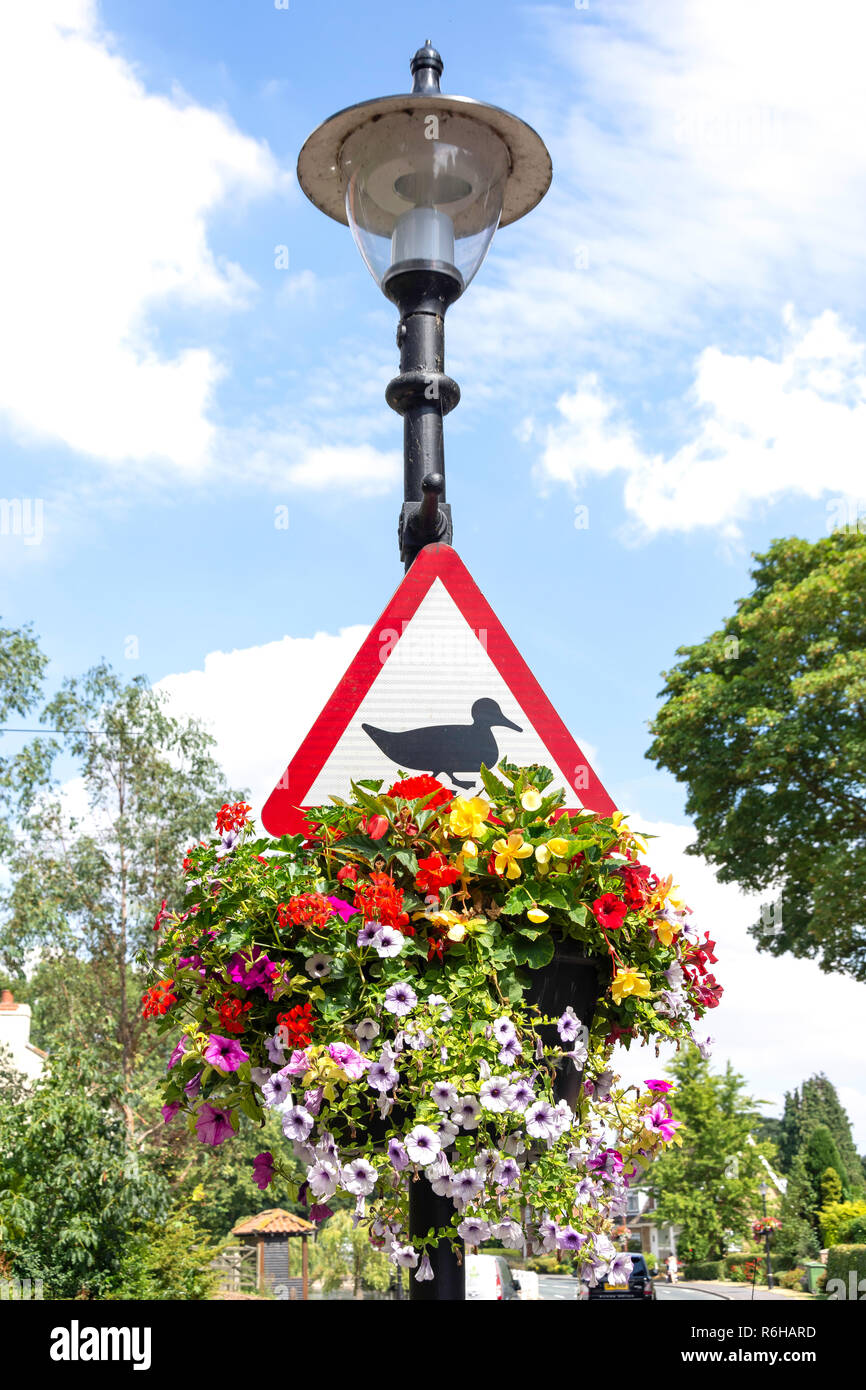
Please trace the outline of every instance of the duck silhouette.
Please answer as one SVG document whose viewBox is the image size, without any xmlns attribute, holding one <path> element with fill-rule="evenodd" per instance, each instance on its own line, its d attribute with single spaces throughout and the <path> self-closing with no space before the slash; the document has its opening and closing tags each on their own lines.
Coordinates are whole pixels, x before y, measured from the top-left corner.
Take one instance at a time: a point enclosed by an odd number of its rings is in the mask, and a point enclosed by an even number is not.
<svg viewBox="0 0 866 1390">
<path fill-rule="evenodd" d="M 481 766 L 494 767 L 499 759 L 497 742 L 491 730 L 495 726 L 522 732 L 522 728 L 506 717 L 495 700 L 481 697 L 471 707 L 472 724 L 431 726 L 396 732 L 386 731 L 365 723 L 361 727 L 385 755 L 401 769 L 430 772 L 435 776 L 446 774 L 456 786 L 466 790 L 474 786 Z M 471 772 L 477 774 L 469 782 L 456 777 L 456 772 Z"/>
</svg>

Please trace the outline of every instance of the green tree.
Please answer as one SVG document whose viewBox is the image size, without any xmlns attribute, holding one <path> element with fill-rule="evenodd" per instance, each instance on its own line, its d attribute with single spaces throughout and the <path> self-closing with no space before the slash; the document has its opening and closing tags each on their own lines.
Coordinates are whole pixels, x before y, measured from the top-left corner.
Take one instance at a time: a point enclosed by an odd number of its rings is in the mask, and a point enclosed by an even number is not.
<svg viewBox="0 0 866 1390">
<path fill-rule="evenodd" d="M 854 1143 L 849 1117 L 840 1102 L 835 1087 L 822 1072 L 803 1082 L 802 1087 L 786 1094 L 778 1141 L 782 1169 L 787 1171 L 797 1153 L 803 1149 L 812 1130 L 818 1125 L 825 1125 L 833 1137 L 841 1159 L 843 1183 L 847 1183 L 855 1191 L 863 1188 L 862 1165 Z"/>
<path fill-rule="evenodd" d="M 818 1198 L 806 1168 L 803 1157 L 798 1154 L 791 1165 L 780 1210 L 781 1228 L 775 1240 L 775 1247 L 779 1255 L 797 1262 L 817 1256 L 820 1249 L 815 1227 Z"/>
<path fill-rule="evenodd" d="M 15 1279 L 43 1279 L 47 1298 L 103 1297 L 110 1291 L 122 1263 L 130 1232 L 143 1223 L 164 1220 L 169 1207 L 167 1186 L 129 1151 L 122 1115 L 116 1103 L 117 1081 L 92 1060 L 59 1047 L 52 1054 L 50 1067 L 31 1089 L 0 1067 L 0 1209 L 6 1192 L 19 1200 L 2 1234 L 4 1263 Z"/>
<path fill-rule="evenodd" d="M 30 987 L 39 1039 L 45 1046 L 64 1039 L 107 1061 L 119 1073 L 129 1134 L 134 1134 L 137 1068 L 155 1048 L 161 1064 L 162 1047 L 147 1029 L 140 1010 L 143 975 L 135 957 L 153 950 L 153 924 L 162 899 L 179 899 L 184 847 L 212 826 L 215 810 L 225 797 L 220 771 L 212 755 L 213 740 L 196 724 L 172 718 L 142 677 L 125 684 L 106 665 L 99 665 L 80 680 L 68 680 L 41 713 L 42 720 L 57 734 L 41 741 L 37 753 L 27 748 L 7 769 L 7 783 L 19 817 L 14 847 L 8 857 L 10 884 L 4 903 L 6 918 L 2 956 L 5 966 L 21 975 L 26 959 L 37 956 Z M 66 791 L 59 788 L 52 769 L 61 757 Z"/>
<path fill-rule="evenodd" d="M 843 1197 L 843 1191 L 841 1179 L 835 1168 L 829 1167 L 825 1171 L 820 1180 L 820 1187 L 821 1207 L 824 1208 L 830 1204 L 842 1202 Z"/>
<path fill-rule="evenodd" d="M 724 1073 L 715 1073 L 693 1048 L 676 1056 L 666 1070 L 676 1084 L 675 1103 L 676 1117 L 683 1122 L 681 1147 L 671 1146 L 649 1169 L 647 1180 L 655 1196 L 655 1220 L 679 1226 L 678 1248 L 694 1262 L 720 1258 L 726 1253 L 731 1237 L 742 1238 L 748 1234 L 750 1220 L 759 1204 L 758 1188 L 765 1174 L 760 1156 L 772 1161 L 775 1153 L 769 1144 L 751 1142 L 760 1118 L 755 1101 L 745 1093 L 743 1078 L 728 1065 Z"/>
<path fill-rule="evenodd" d="M 830 1170 L 835 1173 L 844 1196 L 848 1195 L 843 1175 L 844 1171 L 839 1151 L 827 1126 L 822 1124 L 814 1127 L 809 1134 L 802 1152 L 803 1160 L 816 1200 L 816 1209 L 822 1205 L 822 1189 L 827 1171 Z"/>
<path fill-rule="evenodd" d="M 751 573 L 755 587 L 721 629 L 699 644 L 678 649 L 679 663 L 665 674 L 664 701 L 651 727 L 655 738 L 647 754 L 688 786 L 687 809 L 698 829 L 693 851 L 716 865 L 718 877 L 753 891 L 770 891 L 776 904 L 751 928 L 761 950 L 819 959 L 823 971 L 842 971 L 866 980 L 866 855 L 862 852 L 866 831 L 866 602 L 866 534 L 839 531 L 814 543 L 795 538 L 776 540 Z"/>
<path fill-rule="evenodd" d="M 359 1295 L 363 1287 L 385 1292 L 390 1286 L 391 1270 L 387 1257 L 371 1247 L 365 1229 L 354 1226 L 349 1211 L 339 1210 L 331 1217 L 320 1231 L 312 1250 L 312 1278 L 317 1281 L 321 1280 L 323 1292 L 334 1292 L 350 1280 L 355 1296 Z"/>
</svg>

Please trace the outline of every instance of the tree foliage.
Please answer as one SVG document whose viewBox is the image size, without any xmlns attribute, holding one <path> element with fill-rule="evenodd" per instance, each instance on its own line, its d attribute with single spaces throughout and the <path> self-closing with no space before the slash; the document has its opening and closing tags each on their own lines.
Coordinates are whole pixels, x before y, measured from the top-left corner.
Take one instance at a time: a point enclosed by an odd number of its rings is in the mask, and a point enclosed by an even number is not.
<svg viewBox="0 0 866 1390">
<path fill-rule="evenodd" d="M 824 1074 L 818 1073 L 804 1082 L 800 1088 L 786 1094 L 778 1141 L 781 1166 L 787 1172 L 797 1154 L 804 1148 L 813 1129 L 822 1124 L 828 1129 L 836 1146 L 841 1164 L 840 1171 L 843 1187 L 857 1191 L 863 1188 L 863 1175 L 861 1162 L 854 1143 L 849 1117 L 840 1102 L 835 1087 Z"/>
<path fill-rule="evenodd" d="M 388 1290 L 391 1279 L 391 1270 L 387 1257 L 374 1249 L 370 1244 L 367 1231 L 362 1227 L 354 1227 L 349 1211 L 339 1210 L 325 1223 L 312 1247 L 312 1276 L 315 1281 L 320 1281 L 324 1292 L 332 1292 L 342 1287 L 347 1281 L 351 1282 L 353 1292 L 356 1296 L 365 1288 L 383 1291 Z"/>
<path fill-rule="evenodd" d="M 5 1215 L 2 1239 L 3 1262 L 15 1278 L 43 1279 L 46 1298 L 103 1297 L 113 1285 L 130 1231 L 141 1223 L 163 1219 L 168 1209 L 168 1189 L 129 1149 L 122 1112 L 117 1104 L 118 1079 L 105 1073 L 92 1058 L 56 1049 L 49 1068 L 32 1088 L 23 1086 L 5 1071 L 0 1089 L 0 1209 Z"/>
<path fill-rule="evenodd" d="M 723 1258 L 732 1238 L 746 1238 L 751 1218 L 758 1205 L 758 1187 L 765 1174 L 760 1156 L 773 1160 L 773 1149 L 767 1144 L 750 1142 L 759 1120 L 756 1102 L 744 1092 L 744 1079 L 728 1065 L 724 1073 L 714 1073 L 700 1055 L 690 1049 L 675 1057 L 666 1070 L 676 1083 L 675 1104 L 677 1117 L 683 1121 L 682 1147 L 672 1147 L 652 1164 L 647 1177 L 656 1199 L 655 1219 L 661 1223 L 672 1223 L 681 1227 L 678 1243 L 679 1252 L 693 1262 Z"/>
<path fill-rule="evenodd" d="M 667 673 L 648 755 L 688 786 L 687 809 L 698 829 L 693 851 L 716 865 L 719 880 L 738 882 L 744 889 L 771 892 L 776 906 L 751 928 L 761 950 L 819 959 L 823 971 L 839 970 L 866 980 L 866 854 L 866 602 L 866 534 L 839 531 L 814 543 L 794 538 L 775 541 L 752 572 L 755 588 L 720 629 L 700 644 L 678 649 L 679 663 Z"/>
<path fill-rule="evenodd" d="M 142 677 L 125 683 L 104 664 L 77 680 L 68 680 L 40 714 L 53 735 L 9 762 L 6 769 L 7 798 L 17 813 L 16 835 L 7 861 L 10 883 L 4 899 L 3 964 L 17 974 L 35 956 L 31 987 L 43 1045 L 65 1039 L 118 1068 L 128 1100 L 127 1119 L 132 1126 L 135 1087 L 146 1033 L 140 1010 L 142 975 L 135 958 L 154 949 L 153 921 L 162 900 L 176 893 L 184 848 L 204 832 L 224 794 L 222 775 L 212 755 L 213 740 L 197 724 L 173 719 Z M 64 786 L 58 785 L 56 766 L 63 768 Z"/>
</svg>

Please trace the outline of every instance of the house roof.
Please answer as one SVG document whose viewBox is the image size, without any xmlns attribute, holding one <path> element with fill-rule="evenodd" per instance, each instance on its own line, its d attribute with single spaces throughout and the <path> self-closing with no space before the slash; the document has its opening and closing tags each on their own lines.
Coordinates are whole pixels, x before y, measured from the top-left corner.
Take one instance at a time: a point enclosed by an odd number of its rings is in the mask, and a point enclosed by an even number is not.
<svg viewBox="0 0 866 1390">
<path fill-rule="evenodd" d="M 281 1208 L 267 1210 L 238 1222 L 233 1228 L 231 1234 L 236 1235 L 267 1234 L 303 1235 L 315 1231 L 316 1227 L 311 1223 Z"/>
</svg>

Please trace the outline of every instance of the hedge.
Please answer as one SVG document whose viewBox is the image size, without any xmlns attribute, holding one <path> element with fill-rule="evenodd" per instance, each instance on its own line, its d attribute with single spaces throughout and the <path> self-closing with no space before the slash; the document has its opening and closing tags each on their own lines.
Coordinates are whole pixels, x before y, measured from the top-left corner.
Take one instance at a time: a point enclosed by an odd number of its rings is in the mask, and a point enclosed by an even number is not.
<svg viewBox="0 0 866 1390">
<path fill-rule="evenodd" d="M 846 1300 L 850 1295 L 851 1283 L 850 1276 L 852 1272 L 856 1272 L 856 1284 L 859 1286 L 861 1280 L 866 1281 L 866 1244 L 842 1244 L 829 1247 L 827 1259 L 827 1281 L 828 1293 L 831 1297 L 833 1292 L 829 1287 L 833 1279 L 840 1280 L 845 1288 L 839 1297 Z M 860 1294 L 859 1287 L 856 1294 L 859 1300 Z"/>
<path fill-rule="evenodd" d="M 722 1261 L 711 1261 L 686 1264 L 683 1269 L 683 1277 L 687 1280 L 707 1280 L 714 1281 L 724 1278 L 725 1272 Z"/>
</svg>

